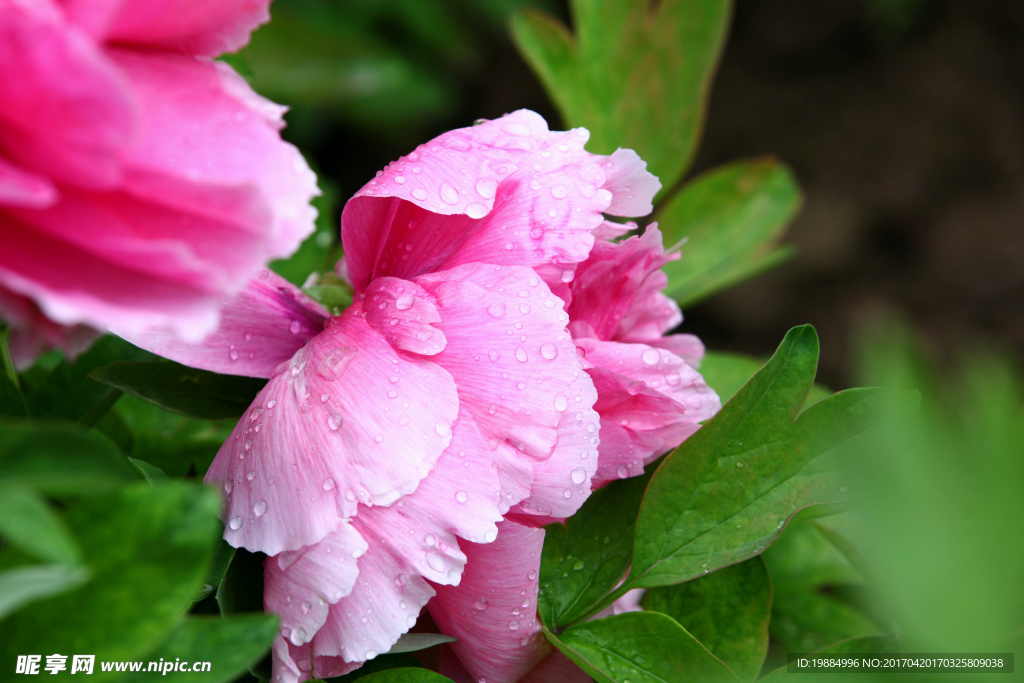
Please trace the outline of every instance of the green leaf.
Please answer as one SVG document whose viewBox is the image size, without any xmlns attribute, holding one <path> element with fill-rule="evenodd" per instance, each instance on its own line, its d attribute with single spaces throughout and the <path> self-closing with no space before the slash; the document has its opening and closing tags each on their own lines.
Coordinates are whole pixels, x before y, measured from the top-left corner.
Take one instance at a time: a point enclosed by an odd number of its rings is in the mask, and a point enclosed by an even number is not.
<svg viewBox="0 0 1024 683">
<path fill-rule="evenodd" d="M 60 420 L 32 420 L 8 418 L 0 420 L 0 481 L 11 484 L 18 483 L 50 495 L 77 493 L 93 494 L 138 479 L 137 475 L 111 442 L 99 434 L 87 431 L 79 424 Z"/>
<path fill-rule="evenodd" d="M 151 362 L 118 362 L 101 367 L 90 373 L 90 377 L 182 416 L 203 420 L 223 420 L 240 418 L 266 383 L 264 379 L 219 374 L 192 368 L 170 361 Z"/>
<path fill-rule="evenodd" d="M 759 673 L 768 650 L 768 631 L 772 600 L 772 588 L 767 569 L 760 556 L 726 567 L 701 578 L 672 586 L 649 589 L 644 600 L 645 609 L 663 613 L 673 618 L 735 673 L 741 681 L 755 681 Z"/>
<path fill-rule="evenodd" d="M 792 254 L 790 248 L 777 248 L 777 244 L 802 202 L 800 190 L 789 169 L 775 159 L 763 158 L 735 162 L 711 170 L 691 181 L 655 215 L 666 244 L 675 244 L 685 239 L 679 260 L 667 263 L 663 268 L 670 279 L 665 293 L 687 307 L 725 288 L 781 263 Z"/>
<path fill-rule="evenodd" d="M 773 637 L 791 652 L 812 652 L 842 639 L 880 634 L 880 629 L 851 601 L 864 584 L 864 578 L 829 541 L 818 526 L 812 523 L 791 525 L 764 555 L 773 582 L 774 598 L 770 629 Z"/>
<path fill-rule="evenodd" d="M 26 487 L 2 483 L 0 479 L 0 534 L 10 543 L 36 558 L 60 564 L 77 565 L 81 560 L 80 552 L 63 521 L 36 492 Z"/>
<path fill-rule="evenodd" d="M 143 482 L 100 497 L 85 499 L 69 507 L 64 518 L 81 546 L 85 565 L 93 575 L 90 582 L 77 590 L 43 600 L 10 616 L 0 627 L 6 637 L 0 643 L 0 657 L 4 662 L 27 652 L 96 654 L 97 660 L 136 660 L 159 644 L 188 608 L 204 576 L 214 545 L 220 501 L 214 491 L 200 486 L 173 484 L 152 488 Z M 5 550 L 0 564 L 19 561 L 17 557 Z"/>
<path fill-rule="evenodd" d="M 349 683 L 366 677 L 381 671 L 396 669 L 422 668 L 422 664 L 412 655 L 405 653 L 394 654 L 385 653 L 363 664 L 359 669 L 339 677 L 324 679 L 338 683 Z"/>
<path fill-rule="evenodd" d="M 728 24 L 731 3 L 726 0 L 626 0 L 620 1 L 574 0 L 570 3 L 575 34 L 553 17 L 529 8 L 512 17 L 513 40 L 570 127 L 585 126 L 591 133 L 588 150 L 606 155 L 621 147 L 636 150 L 667 189 L 675 185 L 692 161 L 703 125 L 712 76 L 722 48 Z"/>
<path fill-rule="evenodd" d="M 730 400 L 743 385 L 752 378 L 765 362 L 747 355 L 723 352 L 707 351 L 699 367 L 700 372 L 709 386 L 716 391 L 723 404 Z M 815 383 L 810 392 L 804 406 L 804 410 L 830 396 L 833 392 L 822 385 Z"/>
<path fill-rule="evenodd" d="M 227 616 L 233 614 L 263 611 L 263 564 L 266 557 L 263 553 L 251 553 L 241 548 L 237 548 L 219 585 L 217 592 L 217 600 L 222 615 Z"/>
<path fill-rule="evenodd" d="M 563 524 L 556 523 L 547 526 L 541 561 L 540 578 L 539 610 L 543 623 L 553 629 L 572 623 L 594 613 L 601 600 L 611 593 L 628 571 L 632 557 L 635 521 L 644 491 L 657 464 L 650 464 L 644 476 L 616 481 L 594 492 L 581 508 Z"/>
<path fill-rule="evenodd" d="M 168 481 L 170 481 L 166 474 L 159 468 L 139 459 L 128 457 L 127 459 L 151 486 Z"/>
<path fill-rule="evenodd" d="M 844 500 L 835 468 L 843 445 L 874 422 L 882 404 L 880 390 L 849 390 L 836 394 L 799 415 L 813 382 L 818 356 L 818 338 L 812 326 L 792 328 L 771 360 L 746 384 L 720 412 L 669 456 L 651 479 L 637 521 L 633 567 L 624 589 L 678 583 L 756 555 L 774 540 L 790 516 L 805 506 Z"/>
<path fill-rule="evenodd" d="M 86 582 L 91 577 L 87 568 L 56 564 L 58 565 L 31 565 L 18 567 L 0 572 L 0 620 L 31 602 L 70 591 Z"/>
<path fill-rule="evenodd" d="M 661 683 L 689 681 L 735 683 L 739 680 L 727 667 L 681 626 L 668 616 L 655 612 L 630 612 L 577 625 L 557 635 L 545 630 L 546 635 L 557 648 L 600 683 L 618 683 L 628 680 L 632 683 Z"/>
<path fill-rule="evenodd" d="M 222 538 L 217 544 L 210 570 L 207 575 L 206 581 L 194 599 L 197 603 L 218 588 L 226 573 L 234 557 L 236 549 L 230 545 Z"/>
<path fill-rule="evenodd" d="M 232 681 L 250 665 L 265 654 L 277 634 L 278 622 L 277 616 L 253 614 L 228 618 L 206 617 L 188 617 L 181 620 L 158 647 L 144 657 L 144 661 L 158 663 L 161 658 L 166 662 L 181 660 L 189 663 L 210 662 L 210 671 L 185 671 L 161 673 L 161 680 L 178 680 L 196 683 L 224 683 Z M 142 671 L 128 674 L 119 680 L 125 683 L 151 681 L 155 673 Z"/>
<path fill-rule="evenodd" d="M 396 668 L 380 671 L 358 679 L 364 683 L 451 683 L 451 679 L 423 668 Z"/>
<path fill-rule="evenodd" d="M 119 393 L 116 389 L 94 380 L 88 376 L 94 369 L 118 361 L 139 361 L 153 358 L 152 354 L 142 350 L 119 338 L 108 335 L 97 340 L 89 350 L 73 361 L 64 360 L 49 372 L 37 387 L 26 395 L 30 415 L 37 417 L 50 417 L 80 420 L 88 426 L 94 424 L 118 398 Z"/>
<path fill-rule="evenodd" d="M 458 642 L 457 638 L 437 633 L 406 633 L 401 636 L 388 652 L 394 654 L 412 652 L 421 650 L 445 643 L 454 642 Z"/>
<path fill-rule="evenodd" d="M 13 384 L 7 376 L 0 374 L 0 415 L 4 415 L 22 417 L 27 415 L 27 405 L 23 396 L 19 388 Z"/>
</svg>

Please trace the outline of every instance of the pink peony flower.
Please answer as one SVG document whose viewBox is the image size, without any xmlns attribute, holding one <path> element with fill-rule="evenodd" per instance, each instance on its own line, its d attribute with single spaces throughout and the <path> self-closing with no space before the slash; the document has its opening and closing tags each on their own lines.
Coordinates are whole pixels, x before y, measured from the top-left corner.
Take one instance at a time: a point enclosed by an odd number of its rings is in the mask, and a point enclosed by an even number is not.
<svg viewBox="0 0 1024 683">
<path fill-rule="evenodd" d="M 219 299 L 238 292 L 271 258 L 289 255 L 312 230 L 316 211 L 307 203 L 317 192 L 315 178 L 296 149 L 279 138 L 284 109 L 258 97 L 230 67 L 209 58 L 242 47 L 252 29 L 268 19 L 267 0 L 0 0 L 0 248 L 0 288 L 12 294 L 0 298 L 0 315 L 25 338 L 56 343 L 54 329 L 32 330 L 32 320 L 7 301 L 15 296 L 31 299 L 53 324 L 133 331 L 156 325 L 193 340 L 216 326 Z"/>
<path fill-rule="evenodd" d="M 635 154 L 625 149 L 606 157 L 584 152 L 587 131 L 554 132 L 533 112 L 519 111 L 492 122 L 446 133 L 388 167 L 349 201 L 342 216 L 343 265 L 357 292 L 352 306 L 334 318 L 294 287 L 268 272 L 223 306 L 222 325 L 202 343 L 186 343 L 159 329 L 131 339 L 148 349 L 199 368 L 271 378 L 211 465 L 205 481 L 224 487 L 226 538 L 233 545 L 266 553 L 264 606 L 282 617 L 283 632 L 274 644 L 274 680 L 293 681 L 340 675 L 387 650 L 413 625 L 425 604 L 442 631 L 458 638 L 442 656 L 442 673 L 498 683 L 519 681 L 551 653 L 535 617 L 540 555 L 547 520 L 571 516 L 589 496 L 598 467 L 601 417 L 593 410 L 600 397 L 566 325 L 575 272 L 595 248 L 595 236 L 610 233 L 602 213 L 648 213 L 659 184 Z M 689 411 L 686 394 L 665 398 L 661 413 Z M 657 434 L 666 449 L 682 431 L 665 428 Z M 600 302 L 582 287 L 583 310 Z M 610 244 L 607 259 L 627 253 Z M 666 359 L 662 368 L 682 371 Z M 639 308 L 649 299 L 632 296 Z"/>
</svg>

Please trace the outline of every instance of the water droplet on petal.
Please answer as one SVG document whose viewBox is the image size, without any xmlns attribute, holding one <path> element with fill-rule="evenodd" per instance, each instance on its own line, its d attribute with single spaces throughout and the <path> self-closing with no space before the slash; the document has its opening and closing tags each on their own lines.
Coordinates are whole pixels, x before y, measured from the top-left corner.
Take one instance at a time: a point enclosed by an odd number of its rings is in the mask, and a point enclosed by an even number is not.
<svg viewBox="0 0 1024 683">
<path fill-rule="evenodd" d="M 450 182 L 446 181 L 440 186 L 439 195 L 442 200 L 449 205 L 453 205 L 457 203 L 459 199 L 458 191 L 456 189 Z"/>
<path fill-rule="evenodd" d="M 464 503 L 468 500 L 468 496 L 467 492 L 463 490 L 458 490 L 455 495 L 456 500 L 460 503 Z"/>
<path fill-rule="evenodd" d="M 425 190 L 421 188 L 416 188 L 411 193 L 414 198 L 420 201 L 426 200 L 427 194 Z"/>
<path fill-rule="evenodd" d="M 660 361 L 660 354 L 655 348 L 646 348 L 641 355 L 642 360 L 645 364 L 654 365 Z"/>
<path fill-rule="evenodd" d="M 451 423 L 448 421 L 443 419 L 438 421 L 435 425 L 435 431 L 439 436 L 443 437 L 447 437 L 451 435 Z"/>
<path fill-rule="evenodd" d="M 513 631 L 518 630 L 520 627 L 520 622 L 517 620 L 513 620 L 508 623 L 508 628 Z"/>
<path fill-rule="evenodd" d="M 488 177 L 484 177 L 476 180 L 475 188 L 478 194 L 485 199 L 490 199 L 494 197 L 496 192 L 497 182 L 493 179 Z"/>
<path fill-rule="evenodd" d="M 556 345 L 552 343 L 546 343 L 540 346 L 541 355 L 548 360 L 552 360 L 556 358 L 558 354 L 558 351 Z"/>
<path fill-rule="evenodd" d="M 328 491 L 334 489 L 336 485 L 335 481 L 330 477 L 323 482 L 322 486 L 325 491 Z"/>
<path fill-rule="evenodd" d="M 568 399 L 564 393 L 560 393 L 555 396 L 554 402 L 554 406 L 558 412 L 563 412 L 567 409 L 568 405 Z"/>
<path fill-rule="evenodd" d="M 567 499 L 573 498 L 572 497 L 573 493 L 572 493 L 571 489 L 567 488 L 563 490 L 563 497 Z"/>
<path fill-rule="evenodd" d="M 488 353 L 488 357 L 491 362 L 496 362 L 500 357 L 500 353 L 491 349 Z"/>
<path fill-rule="evenodd" d="M 343 419 L 341 415 L 337 414 L 332 414 L 328 419 L 328 425 L 331 430 L 337 430 L 341 427 L 343 423 Z"/>
<path fill-rule="evenodd" d="M 486 610 L 488 606 L 488 602 L 485 597 L 481 595 L 475 600 L 474 604 L 474 608 L 480 611 Z"/>
<path fill-rule="evenodd" d="M 515 352 L 516 359 L 520 362 L 527 362 L 528 358 L 528 355 L 526 351 L 523 347 L 519 346 Z"/>
<path fill-rule="evenodd" d="M 253 508 L 254 514 L 258 517 L 262 516 L 267 510 L 267 505 L 266 501 L 261 500 L 256 503 Z"/>
<path fill-rule="evenodd" d="M 229 359 L 233 361 L 237 360 L 239 353 L 233 350 L 229 352 Z"/>
<path fill-rule="evenodd" d="M 618 477 L 621 479 L 627 478 L 629 474 L 628 468 L 624 465 L 619 465 L 616 472 Z"/>
<path fill-rule="evenodd" d="M 505 316 L 506 312 L 506 305 L 503 303 L 493 303 L 489 305 L 487 310 L 489 315 L 494 318 L 501 318 Z"/>
<path fill-rule="evenodd" d="M 242 517 L 236 516 L 229 521 L 229 527 L 233 530 L 238 530 L 242 525 Z"/>
<path fill-rule="evenodd" d="M 395 307 L 400 310 L 408 310 L 415 304 L 415 296 L 407 293 L 399 296 L 395 302 Z"/>
<path fill-rule="evenodd" d="M 301 325 L 298 320 L 294 320 L 289 324 L 289 329 L 292 334 L 298 334 L 301 329 Z"/>
<path fill-rule="evenodd" d="M 485 533 L 485 542 L 490 543 L 496 540 L 497 535 L 497 531 L 492 529 Z"/>
<path fill-rule="evenodd" d="M 582 468 L 578 468 L 573 470 L 571 474 L 572 481 L 577 484 L 582 484 L 585 480 L 587 475 L 586 471 Z"/>
<path fill-rule="evenodd" d="M 444 568 L 444 563 L 442 558 L 435 553 L 426 553 L 426 560 L 429 567 L 435 571 L 441 572 Z"/>
<path fill-rule="evenodd" d="M 568 192 L 567 188 L 563 185 L 557 184 L 552 186 L 550 191 L 551 191 L 552 196 L 558 199 L 561 199 L 567 196 Z"/>
<path fill-rule="evenodd" d="M 474 202 L 466 206 L 465 212 L 468 217 L 472 219 L 480 219 L 487 215 L 488 209 L 484 203 Z"/>
</svg>

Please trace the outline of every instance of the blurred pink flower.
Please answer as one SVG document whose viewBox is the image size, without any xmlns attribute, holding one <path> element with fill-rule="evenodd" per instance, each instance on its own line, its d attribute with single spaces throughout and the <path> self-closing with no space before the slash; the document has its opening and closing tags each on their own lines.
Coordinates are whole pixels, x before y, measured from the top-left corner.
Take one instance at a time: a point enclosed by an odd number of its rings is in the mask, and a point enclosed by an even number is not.
<svg viewBox="0 0 1024 683">
<path fill-rule="evenodd" d="M 282 616 L 282 635 L 275 643 L 274 680 L 293 681 L 341 675 L 391 648 L 427 604 L 437 625 L 460 640 L 446 648 L 441 671 L 499 683 L 519 681 L 551 652 L 535 617 L 543 523 L 572 515 L 589 496 L 599 464 L 598 394 L 566 326 L 571 321 L 565 309 L 578 266 L 590 256 L 597 235 L 608 232 L 602 213 L 646 214 L 660 185 L 634 153 L 623 149 L 608 157 L 585 152 L 586 131 L 551 132 L 533 112 L 519 111 L 500 119 L 444 134 L 386 168 L 348 202 L 341 220 L 346 259 L 339 267 L 355 285 L 355 303 L 335 318 L 283 280 L 267 272 L 224 306 L 221 327 L 200 344 L 185 343 L 160 330 L 131 338 L 140 345 L 187 364 L 221 372 L 271 377 L 205 475 L 225 490 L 225 537 L 231 544 L 265 552 L 265 607 Z M 684 405 L 667 398 L 669 409 L 684 411 Z"/>
<path fill-rule="evenodd" d="M 252 29 L 268 19 L 267 0 L 0 0 L 0 275 L 0 288 L 34 301 L 53 324 L 133 331 L 156 325 L 193 340 L 216 326 L 219 299 L 238 292 L 270 259 L 290 254 L 312 230 L 315 213 L 308 200 L 317 193 L 315 178 L 296 149 L 279 138 L 284 109 L 258 97 L 230 67 L 209 58 L 244 46 Z M 33 321 L 7 305 L 0 299 L 0 317 L 21 328 L 30 328 Z M 51 332 L 21 329 L 22 337 L 50 341 Z"/>
</svg>

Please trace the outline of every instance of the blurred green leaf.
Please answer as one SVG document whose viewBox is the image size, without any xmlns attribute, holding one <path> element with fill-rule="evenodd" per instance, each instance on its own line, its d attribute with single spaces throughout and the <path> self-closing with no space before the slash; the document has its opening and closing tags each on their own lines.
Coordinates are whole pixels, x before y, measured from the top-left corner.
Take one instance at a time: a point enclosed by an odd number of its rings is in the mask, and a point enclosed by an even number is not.
<svg viewBox="0 0 1024 683">
<path fill-rule="evenodd" d="M 192 368 L 171 361 L 161 360 L 148 362 L 117 362 L 92 370 L 90 377 L 182 416 L 204 420 L 226 420 L 240 418 L 266 383 L 265 379 L 220 374 Z"/>
<path fill-rule="evenodd" d="M 725 288 L 781 263 L 793 253 L 790 248 L 776 246 L 789 223 L 796 214 L 802 202 L 800 190 L 789 168 L 771 157 L 734 162 L 711 170 L 691 181 L 655 214 L 666 244 L 675 244 L 685 239 L 681 249 L 682 258 L 668 263 L 663 268 L 669 277 L 666 293 L 685 308 Z"/>
<path fill-rule="evenodd" d="M 224 577 L 234 557 L 236 549 L 230 545 L 222 538 L 217 544 L 211 566 L 204 584 L 195 598 L 194 601 L 198 602 L 217 589 Z"/>
<path fill-rule="evenodd" d="M 127 457 L 128 460 L 132 465 L 143 477 L 151 486 L 168 481 L 170 481 L 166 474 L 159 468 L 144 461 L 130 457 Z"/>
<path fill-rule="evenodd" d="M 799 415 L 814 380 L 818 357 L 818 338 L 812 326 L 793 327 L 769 362 L 715 416 L 668 457 L 652 478 L 638 515 L 632 571 L 621 590 L 678 583 L 758 554 L 776 538 L 788 518 L 805 506 L 844 500 L 847 496 L 840 490 L 836 462 L 841 446 L 879 419 L 884 391 L 857 389 L 837 393 Z"/>
<path fill-rule="evenodd" d="M 221 581 L 217 591 L 217 600 L 223 616 L 242 613 L 263 611 L 263 566 L 266 556 L 261 553 L 251 553 L 241 548 L 237 548 Z"/>
<path fill-rule="evenodd" d="M 660 683 L 686 681 L 737 683 L 738 679 L 727 667 L 681 626 L 668 616 L 655 612 L 631 612 L 576 625 L 557 635 L 545 629 L 545 634 L 557 648 L 600 683 L 620 683 L 628 679 L 632 683 Z"/>
<path fill-rule="evenodd" d="M 7 376 L 0 374 L 0 415 L 5 415 L 18 417 L 27 416 L 27 405 L 23 396 L 19 388 L 13 384 Z"/>
<path fill-rule="evenodd" d="M 50 495 L 77 493 L 94 494 L 139 478 L 111 442 L 99 434 L 86 431 L 80 424 L 59 420 L 33 420 L 8 418 L 0 420 L 0 480 L 8 484 L 20 484 Z"/>
<path fill-rule="evenodd" d="M 136 660 L 159 644 L 188 608 L 204 574 L 212 553 L 220 504 L 215 492 L 204 487 L 176 484 L 153 488 L 141 483 L 101 497 L 86 499 L 69 507 L 64 518 L 82 548 L 85 564 L 94 578 L 80 589 L 33 603 L 31 608 L 16 612 L 0 625 L 0 629 L 6 636 L 0 646 L 4 662 L 27 652 L 94 653 L 98 660 Z M 0 566 L 18 559 L 6 550 L 0 557 Z M 95 672 L 100 680 L 116 677 Z"/>
<path fill-rule="evenodd" d="M 26 394 L 30 415 L 37 417 L 54 417 L 81 421 L 88 426 L 94 424 L 113 404 L 119 396 L 118 390 L 88 377 L 90 373 L 97 368 L 117 361 L 140 361 L 153 358 L 152 354 L 142 350 L 115 336 L 107 335 L 97 340 L 89 350 L 73 361 L 63 360 L 44 377 L 36 388 Z"/>
<path fill-rule="evenodd" d="M 723 568 L 706 576 L 673 586 L 649 589 L 644 599 L 644 609 L 663 613 L 673 618 L 713 654 L 729 667 L 741 681 L 754 681 L 758 676 L 768 648 L 768 629 L 772 600 L 772 585 L 763 560 L 759 556 L 749 560 Z"/>
<path fill-rule="evenodd" d="M 553 17 L 532 9 L 515 14 L 511 25 L 514 41 L 558 108 L 567 126 L 584 126 L 592 132 L 588 150 L 606 155 L 621 147 L 633 149 L 647 162 L 649 170 L 659 177 L 665 188 L 672 188 L 692 162 L 702 129 L 711 82 L 724 41 L 732 4 L 726 0 L 626 0 L 608 3 L 598 0 L 571 0 L 573 32 Z"/>
<path fill-rule="evenodd" d="M 805 523 L 790 526 L 764 555 L 772 580 L 774 595 L 771 625 L 771 635 L 791 652 L 812 652 L 844 639 L 878 635 L 882 630 L 848 598 L 854 589 L 863 589 L 865 579 L 828 540 L 814 523 Z"/>
<path fill-rule="evenodd" d="M 596 612 L 601 600 L 611 593 L 629 569 L 633 550 L 635 520 L 643 495 L 656 464 L 650 464 L 644 476 L 616 481 L 594 492 L 581 508 L 563 524 L 547 525 L 541 561 L 538 603 L 542 621 L 549 628 L 554 629 L 579 620 Z"/>
<path fill-rule="evenodd" d="M 0 534 L 6 541 L 38 559 L 71 566 L 79 564 L 81 560 L 80 552 L 63 521 L 49 506 L 44 499 L 31 489 L 23 486 L 7 484 L 0 480 Z"/>
<path fill-rule="evenodd" d="M 251 664 L 265 654 L 277 634 L 278 617 L 268 614 L 252 614 L 227 618 L 207 617 L 188 617 L 181 620 L 169 633 L 163 643 L 143 658 L 148 662 L 165 661 L 174 662 L 178 659 L 191 663 L 200 662 L 210 662 L 210 671 L 186 671 L 161 673 L 161 680 L 185 680 L 195 683 L 225 683 L 233 680 Z M 143 671 L 129 674 L 119 679 L 125 683 L 149 681 L 155 674 Z"/>
<path fill-rule="evenodd" d="M 83 567 L 57 564 L 55 565 L 34 565 L 22 566 L 0 572 L 0 620 L 33 601 L 65 593 L 80 586 L 90 578 L 89 570 Z"/>
<path fill-rule="evenodd" d="M 914 652 L 1004 652 L 1021 638 L 1021 616 L 1024 612 L 1024 498 L 1024 387 L 1018 367 L 996 356 L 976 355 L 968 359 L 957 374 L 942 379 L 925 363 L 901 324 L 888 320 L 870 336 L 863 372 L 885 385 L 898 389 L 921 389 L 919 409 L 912 406 L 896 414 L 863 450 L 862 457 L 850 464 L 856 476 L 851 480 L 863 501 L 864 528 L 855 542 L 872 571 L 871 577 L 892 617 L 901 625 L 904 649 Z"/>
</svg>

